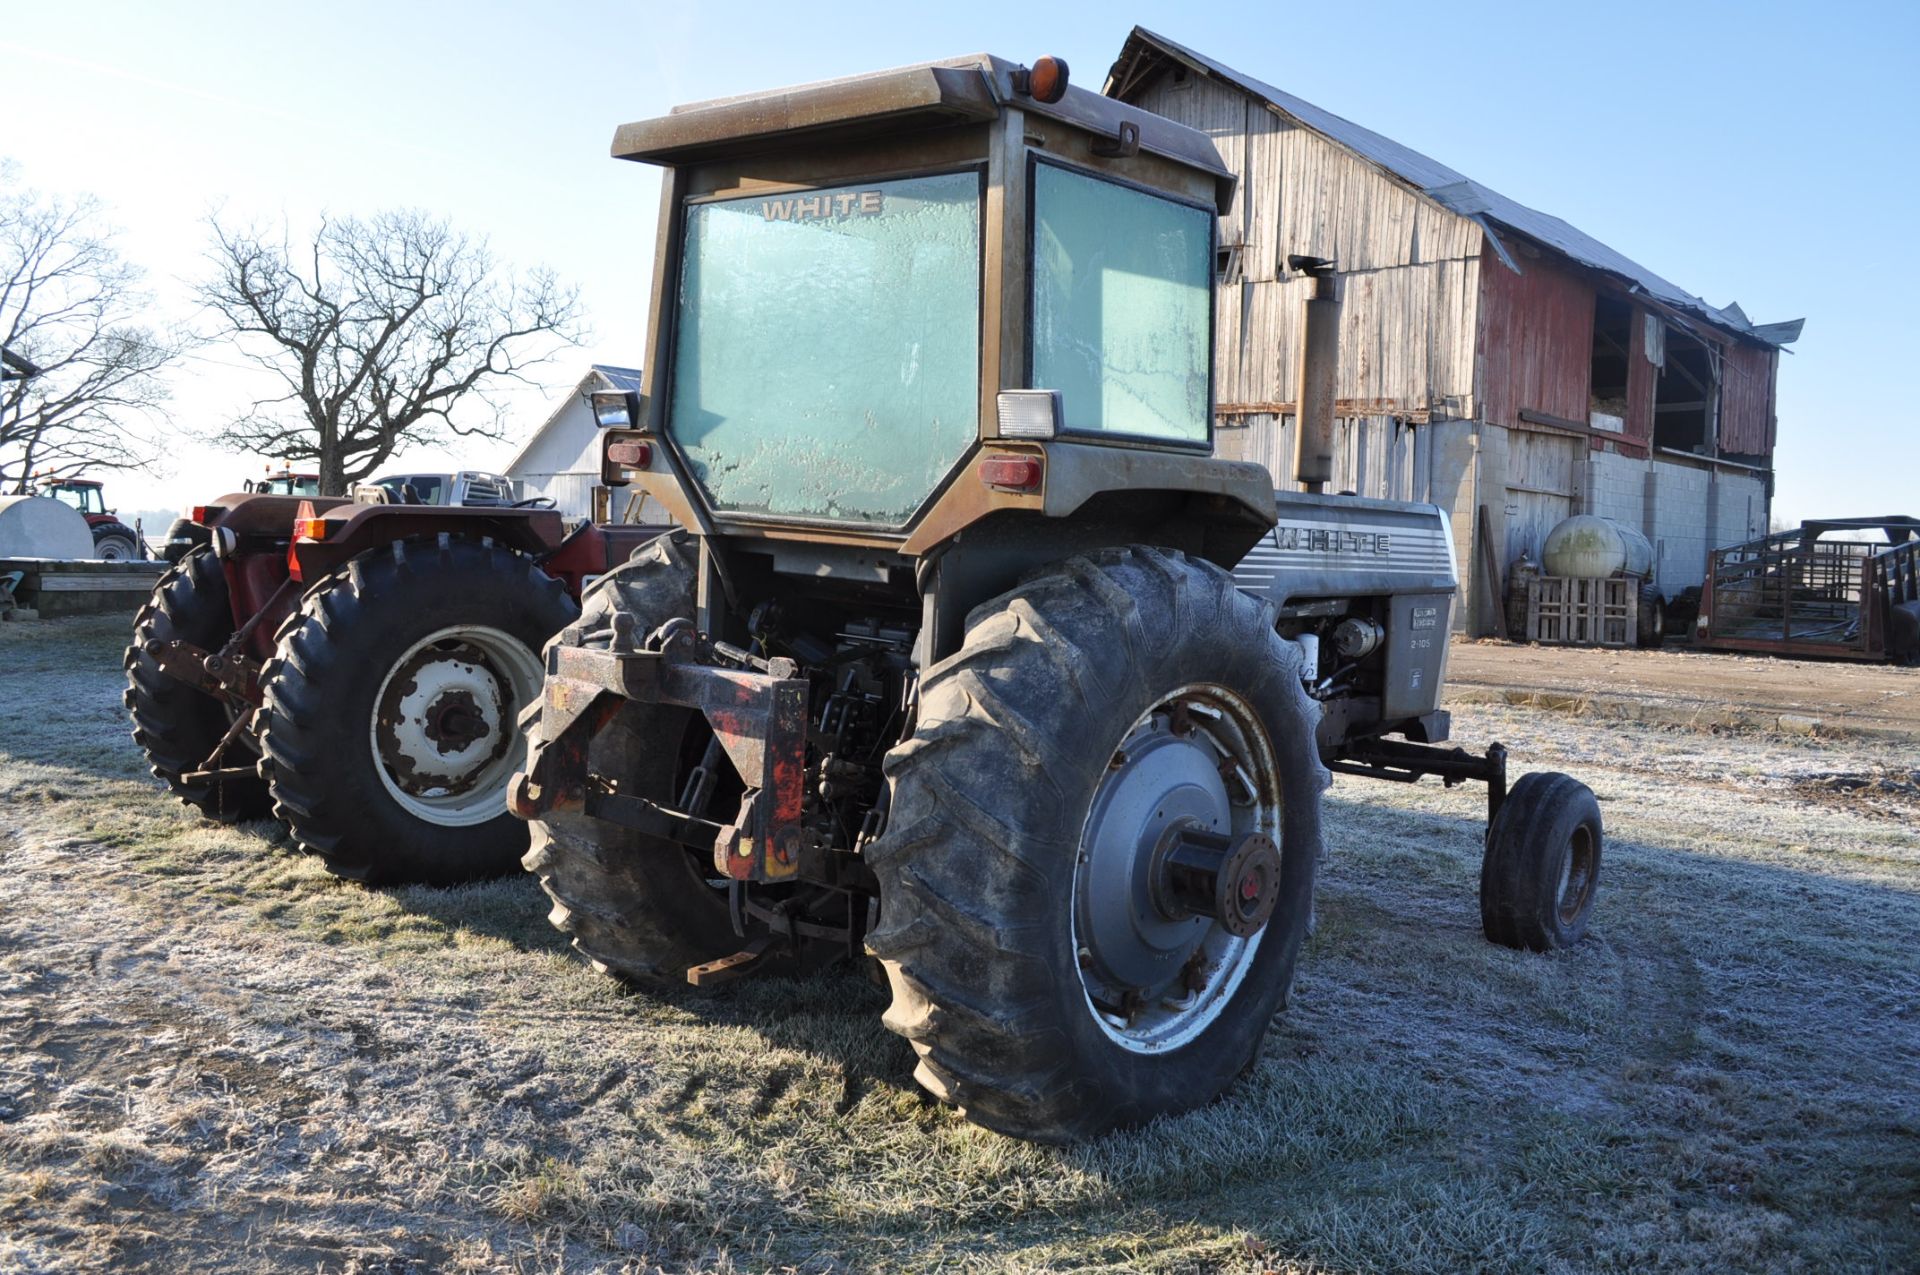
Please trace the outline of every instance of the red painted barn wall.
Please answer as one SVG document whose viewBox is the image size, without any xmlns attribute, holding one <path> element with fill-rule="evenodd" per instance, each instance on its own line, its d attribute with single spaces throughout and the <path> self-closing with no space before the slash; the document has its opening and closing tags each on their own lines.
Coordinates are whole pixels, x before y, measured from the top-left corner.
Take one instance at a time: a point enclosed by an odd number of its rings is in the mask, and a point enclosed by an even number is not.
<svg viewBox="0 0 1920 1275">
<path fill-rule="evenodd" d="M 1775 441 L 1774 398 L 1777 350 L 1733 341 L 1725 349 L 1722 374 L 1719 450 L 1723 453 L 1771 455 Z"/>
<path fill-rule="evenodd" d="M 1517 425 L 1520 410 L 1537 411 L 1585 423 L 1589 419 L 1591 356 L 1595 299 L 1592 286 L 1538 257 L 1518 257 L 1523 273 L 1515 273 L 1488 246 L 1482 252 L 1479 344 L 1485 421 L 1506 426 Z"/>
</svg>

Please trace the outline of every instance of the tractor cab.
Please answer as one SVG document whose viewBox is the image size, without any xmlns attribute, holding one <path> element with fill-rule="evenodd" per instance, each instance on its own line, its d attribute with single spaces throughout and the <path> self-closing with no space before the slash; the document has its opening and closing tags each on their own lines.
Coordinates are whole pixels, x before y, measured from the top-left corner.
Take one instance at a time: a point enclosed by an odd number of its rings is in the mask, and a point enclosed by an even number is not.
<svg viewBox="0 0 1920 1275">
<path fill-rule="evenodd" d="M 42 494 L 68 505 L 90 519 L 109 517 L 111 513 L 104 504 L 103 484 L 96 480 L 74 479 L 61 479 L 44 484 L 41 489 Z"/>
<path fill-rule="evenodd" d="M 1272 483 L 1262 467 L 1211 460 L 1214 234 L 1235 182 L 1203 134 L 1067 83 L 1065 64 L 1044 58 L 1031 68 L 983 55 L 685 108 L 617 130 L 613 155 L 667 169 L 644 396 L 598 395 L 609 485 L 637 484 L 704 537 L 716 573 L 842 580 L 918 596 L 914 575 L 936 569 L 964 582 L 932 627 L 930 656 L 953 648 L 965 608 L 1074 546 L 1148 539 L 1230 564 L 1273 522 Z"/>
</svg>

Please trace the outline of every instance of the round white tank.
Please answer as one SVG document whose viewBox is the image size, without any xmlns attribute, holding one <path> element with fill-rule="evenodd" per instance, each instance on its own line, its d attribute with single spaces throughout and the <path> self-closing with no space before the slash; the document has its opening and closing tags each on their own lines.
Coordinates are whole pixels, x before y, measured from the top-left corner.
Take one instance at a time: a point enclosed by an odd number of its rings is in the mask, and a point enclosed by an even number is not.
<svg viewBox="0 0 1920 1275">
<path fill-rule="evenodd" d="M 45 497 L 11 496 L 0 498 L 0 558 L 86 559 L 94 556 L 92 533 L 84 517 L 71 507 L 57 500 Z"/>
<path fill-rule="evenodd" d="M 1641 532 L 1615 520 L 1595 515 L 1576 515 L 1560 522 L 1549 532 L 1542 550 L 1542 567 L 1546 575 L 1558 577 L 1603 578 L 1623 573 L 1650 578 L 1653 562 L 1652 545 Z"/>
</svg>

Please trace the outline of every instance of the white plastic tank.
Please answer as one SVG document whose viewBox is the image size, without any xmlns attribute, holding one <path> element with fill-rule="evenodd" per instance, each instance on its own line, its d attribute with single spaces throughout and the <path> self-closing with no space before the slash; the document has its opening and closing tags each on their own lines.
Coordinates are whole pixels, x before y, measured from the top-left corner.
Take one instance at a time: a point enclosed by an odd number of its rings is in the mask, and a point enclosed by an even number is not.
<svg viewBox="0 0 1920 1275">
<path fill-rule="evenodd" d="M 1563 520 L 1549 532 L 1542 549 L 1542 567 L 1547 576 L 1595 579 L 1623 573 L 1648 578 L 1652 574 L 1653 552 L 1650 542 L 1640 531 L 1618 521 L 1597 515 L 1577 515 Z"/>
<path fill-rule="evenodd" d="M 92 533 L 84 517 L 72 507 L 52 498 L 23 496 L 0 497 L 0 558 L 88 559 L 94 556 Z"/>
</svg>

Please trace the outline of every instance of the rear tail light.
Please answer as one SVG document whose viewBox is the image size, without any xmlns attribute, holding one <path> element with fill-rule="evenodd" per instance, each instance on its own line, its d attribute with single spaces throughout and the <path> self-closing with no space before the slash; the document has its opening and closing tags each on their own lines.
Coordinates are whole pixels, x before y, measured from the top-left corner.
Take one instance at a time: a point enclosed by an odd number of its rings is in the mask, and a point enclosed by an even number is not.
<svg viewBox="0 0 1920 1275">
<path fill-rule="evenodd" d="M 189 512 L 190 520 L 196 524 L 203 524 L 208 521 L 212 507 L 202 505 L 192 506 Z"/>
<path fill-rule="evenodd" d="M 609 443 L 606 450 L 608 459 L 611 463 L 629 468 L 644 469 L 650 466 L 652 448 L 650 443 L 642 441 L 621 441 Z"/>
<path fill-rule="evenodd" d="M 324 540 L 327 534 L 328 525 L 325 519 L 314 517 L 296 520 L 294 524 L 294 534 L 296 538 L 318 541 Z"/>
<path fill-rule="evenodd" d="M 1043 466 L 1039 457 L 1025 455 L 992 455 L 980 460 L 977 472 L 982 482 L 993 489 L 1021 492 L 1037 491 L 1042 484 Z"/>
</svg>

